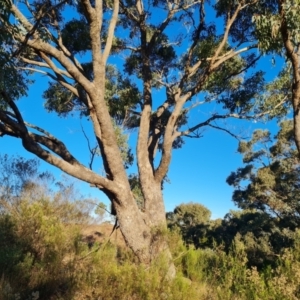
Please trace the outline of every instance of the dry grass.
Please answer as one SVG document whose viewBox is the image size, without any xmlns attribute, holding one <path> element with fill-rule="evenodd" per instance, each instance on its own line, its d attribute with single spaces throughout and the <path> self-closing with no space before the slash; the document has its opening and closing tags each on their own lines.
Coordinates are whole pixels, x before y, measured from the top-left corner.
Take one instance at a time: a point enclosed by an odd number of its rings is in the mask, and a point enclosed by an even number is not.
<svg viewBox="0 0 300 300">
<path fill-rule="evenodd" d="M 109 223 L 103 223 L 99 225 L 94 224 L 90 225 L 83 225 L 82 228 L 81 232 L 83 236 L 83 240 L 89 244 L 91 246 L 96 243 L 102 244 L 108 241 L 112 243 L 117 246 L 126 247 L 126 243 L 125 242 L 122 234 L 119 228 L 118 228 L 113 231 L 114 225 Z"/>
</svg>

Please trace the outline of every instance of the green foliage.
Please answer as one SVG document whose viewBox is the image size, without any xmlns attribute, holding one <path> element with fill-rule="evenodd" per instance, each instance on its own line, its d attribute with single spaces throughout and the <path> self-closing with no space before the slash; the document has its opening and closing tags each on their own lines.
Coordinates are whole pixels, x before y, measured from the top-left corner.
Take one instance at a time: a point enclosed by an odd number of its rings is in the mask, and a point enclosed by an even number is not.
<svg viewBox="0 0 300 300">
<path fill-rule="evenodd" d="M 91 250 L 83 240 L 80 233 L 81 226 L 77 225 L 75 213 L 70 211 L 71 207 L 79 209 L 75 203 L 69 203 L 68 207 L 63 206 L 52 199 L 43 198 L 36 201 L 21 198 L 18 209 L 18 214 L 0 215 L 1 234 L 0 239 L 0 268 L 2 276 L 0 283 L 0 299 L 15 299 L 16 294 L 20 299 L 29 299 L 35 292 L 39 299 L 85 299 L 89 298 L 120 299 L 160 299 L 162 294 L 171 299 L 184 299 L 188 297 L 196 300 L 196 290 L 190 288 L 187 282 L 179 275 L 172 283 L 166 277 L 167 264 L 162 257 L 147 270 L 144 266 L 133 263 L 130 256 L 126 256 L 127 249 L 118 249 L 109 243 L 95 244 Z M 67 214 L 69 219 L 67 224 L 61 214 Z"/>
<path fill-rule="evenodd" d="M 263 89 L 264 93 L 260 94 L 256 97 L 258 106 L 255 108 L 258 114 L 263 112 L 270 111 L 266 119 L 269 120 L 275 117 L 279 119 L 283 119 L 290 112 L 291 108 L 290 102 L 286 100 L 291 99 L 292 95 L 292 84 L 293 82 L 290 65 L 287 62 L 287 66 L 278 75 L 272 82 L 267 83 Z"/>
<path fill-rule="evenodd" d="M 10 99 L 17 100 L 23 96 L 26 96 L 28 87 L 33 81 L 26 76 L 30 73 L 22 70 L 21 68 L 23 65 L 17 58 L 17 52 L 21 50 L 21 49 L 16 48 L 16 43 L 9 32 L 5 30 L 1 30 L 0 37 L 0 104 L 0 109 L 7 109 L 7 97 L 4 96 L 4 94 L 8 95 Z M 8 21 L 11 17 L 11 15 L 7 9 L 9 2 L 5 1 L 1 1 L 0 6 L 0 27 L 4 26 L 4 23 Z M 10 30 L 15 31 L 19 30 L 16 25 Z"/>
<path fill-rule="evenodd" d="M 293 125 L 291 119 L 280 123 L 280 131 L 275 137 L 276 141 L 273 143 L 269 132 L 260 130 L 255 131 L 250 142 L 241 142 L 238 151 L 243 154 L 243 160 L 247 165 L 236 172 L 232 172 L 226 181 L 236 188 L 232 199 L 242 208 L 256 208 L 265 211 L 270 211 L 280 217 L 288 219 L 291 224 L 299 224 L 299 205 L 299 164 L 293 138 Z M 244 185 L 245 180 L 249 180 L 249 184 Z"/>
<path fill-rule="evenodd" d="M 184 274 L 194 282 L 205 282 L 204 288 L 205 292 L 200 299 L 246 299 L 298 299 L 299 295 L 299 269 L 299 253 L 298 238 L 296 238 L 297 242 L 295 247 L 288 249 L 283 253 L 277 257 L 278 259 L 274 267 L 268 266 L 259 271 L 256 267 L 248 267 L 248 260 L 245 249 L 247 247 L 243 241 L 237 236 L 230 251 L 227 254 L 219 248 L 191 250 L 187 252 L 183 259 L 182 266 Z"/>
<path fill-rule="evenodd" d="M 74 265 L 74 257 L 78 250 L 78 243 L 80 240 L 80 227 L 74 223 L 79 220 L 77 216 L 82 215 L 81 206 L 76 203 L 67 202 L 63 201 L 57 197 L 54 199 L 49 199 L 45 194 L 43 198 L 36 200 L 29 199 L 24 196 L 18 201 L 18 206 L 5 213 L 0 215 L 1 224 L 1 228 L 6 234 L 1 236 L 1 258 L 0 267 L 2 275 L 11 291 L 11 298 L 13 294 L 19 294 L 21 299 L 27 299 L 33 292 L 38 291 L 41 298 L 51 297 L 55 294 L 64 293 L 72 286 L 72 273 Z M 6 299 L 11 299 L 6 295 L 1 295 Z"/>
<path fill-rule="evenodd" d="M 264 52 L 269 52 L 282 53 L 283 44 L 280 29 L 284 21 L 289 33 L 289 39 L 295 47 L 300 41 L 299 26 L 300 18 L 298 13 L 300 5 L 299 1 L 285 1 L 278 5 L 270 1 L 265 1 L 262 5 L 258 5 L 259 9 L 257 13 L 253 15 L 252 19 L 255 24 L 256 28 L 255 33 L 259 41 L 259 45 L 260 49 Z"/>
<path fill-rule="evenodd" d="M 77 53 L 85 52 L 91 49 L 91 41 L 88 28 L 88 25 L 84 18 L 82 18 L 79 20 L 73 19 L 65 24 L 65 26 L 61 34 L 62 40 L 63 38 L 64 43 L 67 48 L 73 55 Z"/>
<path fill-rule="evenodd" d="M 228 73 L 233 71 L 227 70 L 222 70 L 221 74 L 215 83 L 218 89 L 223 86 L 218 83 L 223 81 L 224 89 L 224 94 L 220 98 L 218 102 L 223 104 L 225 109 L 228 109 L 231 113 L 236 112 L 242 115 L 248 112 L 254 107 L 254 103 L 251 101 L 258 96 L 258 91 L 261 91 L 263 87 L 264 81 L 263 77 L 264 73 L 262 71 L 258 71 L 248 78 L 244 80 L 240 77 L 235 77 L 228 79 L 226 77 Z"/>
<path fill-rule="evenodd" d="M 249 264 L 262 268 L 267 264 L 274 264 L 277 260 L 277 256 L 285 249 L 292 247 L 296 241 L 295 231 L 299 224 L 299 164 L 297 151 L 294 144 L 293 131 L 293 123 L 290 119 L 280 123 L 280 130 L 273 140 L 269 131 L 258 130 L 254 132 L 250 141 L 241 141 L 238 150 L 242 155 L 245 166 L 232 173 L 227 179 L 228 183 L 234 187 L 233 200 L 243 211 L 238 213 L 232 212 L 226 216 L 223 221 L 208 234 L 219 244 L 223 244 L 227 251 L 238 234 L 240 240 L 244 242 Z"/>
<path fill-rule="evenodd" d="M 128 140 L 129 136 L 124 131 L 121 127 L 114 123 L 114 127 L 117 140 L 117 143 L 120 149 L 122 159 L 123 159 L 124 164 L 125 168 L 128 168 L 133 163 L 134 157 L 128 144 Z"/>
<path fill-rule="evenodd" d="M 179 300 L 218 299 L 222 300 L 243 299 L 287 299 L 299 299 L 300 272 L 300 232 L 280 231 L 278 225 L 281 221 L 264 213 L 252 211 L 237 212 L 231 211 L 223 221 L 210 221 L 210 211 L 200 204 L 192 203 L 179 205 L 168 217 L 174 229 L 166 234 L 178 273 L 172 281 L 165 276 L 169 263 L 162 254 L 149 266 L 137 264 L 129 249 L 115 246 L 110 242 L 96 243 L 90 248 L 82 236 L 82 229 L 90 220 L 89 214 L 92 210 L 82 202 L 75 201 L 74 188 L 67 183 L 57 183 L 57 192 L 50 192 L 49 180 L 38 181 L 37 165 L 34 160 L 27 161 L 22 158 L 2 158 L 5 167 L 12 166 L 18 193 L 10 197 L 7 205 L 3 205 L 0 217 L 0 300 L 17 299 L 67 299 L 74 300 L 99 298 L 108 299 L 168 299 Z M 183 228 L 191 228 L 201 224 L 207 224 L 206 236 L 214 239 L 210 245 L 207 239 L 206 249 L 187 247 L 181 237 Z M 28 177 L 29 173 L 35 180 L 29 184 Z M 99 204 L 99 209 L 104 210 L 105 206 Z M 2 194 L 2 205 L 6 194 Z M 17 181 L 22 181 L 27 183 L 22 185 Z M 289 244 L 288 239 L 294 241 Z"/>
<path fill-rule="evenodd" d="M 287 222 L 278 218 L 270 216 L 269 214 L 253 210 L 244 210 L 242 211 L 230 211 L 219 224 L 211 224 L 210 230 L 207 233 L 207 238 L 206 247 L 212 247 L 213 245 L 217 245 L 223 248 L 226 253 L 228 253 L 232 247 L 234 241 L 238 240 L 244 244 L 244 250 L 247 257 L 247 266 L 254 266 L 260 269 L 268 265 L 273 266 L 277 260 L 277 256 L 286 249 L 293 246 L 296 238 L 295 233 L 292 229 L 288 228 Z"/>
<path fill-rule="evenodd" d="M 187 204 L 182 204 L 174 209 L 174 212 L 167 213 L 167 218 L 168 226 L 173 233 L 180 234 L 186 245 L 192 249 L 205 249 L 207 250 L 217 248 L 221 249 L 228 254 L 237 241 L 244 244 L 243 250 L 247 259 L 247 266 L 250 267 L 254 266 L 260 270 L 267 266 L 275 266 L 278 256 L 286 249 L 293 247 L 296 239 L 295 227 L 288 218 L 282 219 L 271 216 L 268 213 L 255 210 L 231 211 L 222 219 L 214 220 L 210 220 L 210 211 L 200 204 L 189 203 Z"/>
<path fill-rule="evenodd" d="M 251 141 L 241 142 L 239 148 L 247 165 L 230 175 L 227 182 L 235 187 L 234 200 L 244 211 L 240 213 L 230 212 L 223 221 L 210 222 L 210 212 L 205 207 L 195 204 L 181 205 L 167 215 L 169 226 L 176 232 L 170 239 L 178 255 L 177 266 L 185 276 L 196 282 L 208 281 L 209 289 L 201 294 L 178 276 L 174 281 L 167 281 L 164 275 L 168 265 L 161 256 L 147 269 L 141 265 L 133 265 L 125 251 L 118 257 L 116 248 L 111 245 L 95 245 L 91 251 L 82 241 L 78 224 L 90 221 L 87 202 L 78 202 L 72 185 L 59 183 L 53 192 L 47 185 L 53 179 L 47 174 L 38 174 L 36 161 L 16 160 L 10 167 L 3 167 L 0 199 L 1 251 L 0 266 L 4 275 L 1 281 L 3 298 L 8 298 L 19 292 L 21 297 L 29 298 L 37 290 L 42 297 L 71 298 L 95 298 L 114 299 L 121 296 L 125 299 L 151 299 L 165 297 L 169 299 L 201 298 L 244 299 L 262 299 L 280 294 L 280 299 L 299 297 L 298 278 L 293 278 L 291 264 L 299 266 L 298 244 L 296 228 L 299 224 L 299 163 L 292 142 L 291 124 L 287 121 L 281 124 L 276 143 L 271 145 L 270 132 L 259 130 L 255 132 Z M 215 116 L 221 118 L 236 112 L 236 117 L 245 118 L 258 112 L 258 117 L 270 109 L 269 117 L 283 117 L 288 111 L 288 104 L 281 105 L 291 94 L 291 73 L 286 68 L 274 82 L 264 85 L 263 71 L 252 74 L 246 70 L 259 58 L 252 50 L 257 42 L 263 53 L 282 53 L 282 40 L 280 30 L 283 20 L 294 46 L 299 45 L 299 3 L 287 1 L 279 5 L 273 1 L 256 2 L 221 0 L 213 7 L 218 17 L 222 17 L 225 22 L 235 14 L 237 7 L 243 6 L 229 32 L 219 35 L 214 24 L 207 23 L 205 19 L 204 4 L 191 1 L 168 2 L 150 1 L 144 14 L 137 13 L 135 1 L 125 1 L 121 3 L 119 20 L 113 40 L 113 53 L 121 52 L 125 56 L 124 71 L 119 71 L 116 66 L 108 65 L 105 71 L 105 98 L 112 120 L 125 169 L 133 163 L 133 156 L 128 145 L 128 137 L 124 130 L 138 128 L 142 108 L 152 105 L 152 89 L 165 89 L 167 95 L 158 106 L 165 111 L 161 114 L 149 111 L 149 125 L 144 138 L 156 139 L 149 148 L 161 149 L 166 127 L 172 117 L 178 118 L 171 129 L 173 133 L 187 123 L 189 107 L 184 102 L 174 109 L 176 96 L 189 102 L 202 91 L 206 103 L 214 100 L 221 105 L 220 110 L 198 126 L 210 125 Z M 36 68 L 43 68 L 42 60 L 48 61 L 47 73 L 54 81 L 44 93 L 46 109 L 64 117 L 78 110 L 81 116 L 89 116 L 89 94 L 77 83 L 86 80 L 92 81 L 97 63 L 89 61 L 81 64 L 75 59 L 74 54 L 87 54 L 84 59 L 90 58 L 91 40 L 88 27 L 91 17 L 78 1 L 54 1 L 24 3 L 31 14 L 37 39 L 54 45 L 86 78 L 79 81 L 70 68 L 57 71 L 52 62 L 63 69 L 67 64 L 42 49 L 31 51 L 24 42 L 17 42 L 19 34 L 34 40 L 33 32 L 18 23 L 12 25 L 6 0 L 0 3 L 1 46 L 0 55 L 0 108 L 3 114 L 1 126 L 6 126 L 5 116 L 16 118 L 7 108 L 4 91 L 14 100 L 25 94 L 28 82 L 20 71 L 25 65 L 29 71 L 32 65 Z M 170 23 L 179 25 L 194 24 L 192 32 L 167 35 L 163 31 L 169 20 L 156 21 L 155 10 L 168 5 L 171 17 Z M 103 18 L 100 31 L 102 51 L 107 38 L 106 34 L 113 4 L 111 0 L 103 2 Z M 143 210 L 143 197 L 138 176 L 131 175 L 128 179 L 134 196 Z M 77 8 L 77 18 L 64 23 L 62 15 L 66 3 Z M 188 249 L 174 236 L 178 230 L 186 243 L 202 249 Z M 173 142 L 173 148 L 181 148 L 184 140 L 180 137 Z M 285 283 L 291 283 L 291 289 L 285 295 L 281 289 Z M 184 43 L 188 45 L 185 54 L 180 57 Z M 276 274 L 267 273 L 270 266 L 274 267 Z M 200 10 L 200 23 L 196 24 L 199 18 L 194 12 Z M 264 88 L 266 92 L 262 97 L 257 94 Z M 101 215 L 106 207 L 98 206 Z M 102 131 L 105 126 L 98 120 Z M 33 63 L 23 63 L 32 58 Z M 96 3 L 91 1 L 92 10 Z M 232 25 L 226 24 L 225 31 Z M 154 237 L 161 236 L 161 230 Z M 153 109 L 158 105 L 153 101 Z M 256 147 L 260 142 L 264 147 Z M 178 250 L 183 250 L 182 257 Z"/>
<path fill-rule="evenodd" d="M 107 65 L 106 72 L 106 82 L 105 99 L 109 108 L 111 116 L 118 125 L 124 124 L 131 128 L 136 126 L 130 119 L 129 110 L 134 110 L 139 102 L 140 100 L 140 94 L 135 84 L 128 78 L 124 78 L 114 65 Z M 82 87 L 75 83 L 74 86 L 78 91 L 78 96 L 76 96 L 65 87 L 56 82 L 49 82 L 49 87 L 43 94 L 45 101 L 45 107 L 48 111 L 55 112 L 60 116 L 65 117 L 70 113 L 74 113 L 75 111 L 79 111 L 81 116 L 87 116 L 88 112 L 85 104 L 87 100 L 86 97 L 86 93 Z M 85 74 L 91 81 L 93 77 L 93 71 L 91 63 L 83 63 L 82 67 Z"/>
<path fill-rule="evenodd" d="M 167 218 L 168 227 L 173 230 L 179 229 L 183 239 L 187 244 L 193 244 L 197 247 L 205 241 L 206 235 L 209 225 L 209 221 L 211 216 L 211 212 L 204 206 L 198 203 L 192 203 L 182 204 L 176 207 L 173 212 L 169 212 L 166 216 Z"/>
<path fill-rule="evenodd" d="M 140 209 L 144 209 L 144 199 L 141 188 L 138 175 L 135 175 L 133 174 L 129 176 L 129 180 L 132 193 L 133 194 L 136 201 Z"/>
<path fill-rule="evenodd" d="M 15 228 L 15 225 L 10 215 L 2 214 L 0 218 L 0 268 L 1 272 L 7 274 L 11 274 L 14 270 L 14 266 L 24 257 L 22 249 L 22 243 L 18 239 Z"/>
<path fill-rule="evenodd" d="M 101 221 L 104 217 L 107 211 L 107 208 L 105 204 L 101 202 L 97 205 L 97 206 L 94 212 L 96 215 L 100 217 L 100 219 Z"/>
<path fill-rule="evenodd" d="M 23 96 L 26 96 L 28 86 L 32 81 L 25 78 L 25 73 L 21 71 L 17 67 L 17 62 L 11 56 L 7 48 L 10 48 L 10 46 L 6 44 L 11 42 L 4 39 L 2 35 L 0 35 L 0 45 L 1 43 L 0 50 L 0 108 L 3 109 L 7 108 L 7 98 L 4 97 L 3 93 L 5 92 L 11 99 L 16 100 Z"/>
<path fill-rule="evenodd" d="M 169 68 L 173 67 L 176 63 L 176 54 L 174 48 L 170 44 L 167 34 L 161 34 L 153 41 L 151 54 L 149 58 L 151 62 L 151 70 L 153 73 L 153 84 L 155 87 L 155 73 L 163 74 L 167 74 Z M 124 67 L 126 72 L 130 75 L 135 75 L 139 78 L 142 78 L 143 71 L 142 68 L 142 58 L 140 53 L 132 53 L 126 60 Z M 149 26 L 147 29 L 147 34 L 146 39 L 148 44 L 151 40 L 155 32 L 155 28 Z M 130 37 L 133 38 L 134 32 L 133 30 Z M 156 86 L 159 87 L 159 85 Z"/>
<path fill-rule="evenodd" d="M 219 248 L 209 249 L 185 249 L 178 235 L 171 233 L 169 240 L 179 274 L 172 282 L 164 278 L 165 270 L 165 262 L 159 258 L 149 269 L 142 265 L 133 264 L 130 257 L 125 258 L 126 249 L 117 249 L 113 244 L 94 245 L 91 250 L 75 235 L 70 235 L 70 227 L 64 227 L 60 228 L 68 234 L 68 245 L 76 245 L 76 252 L 72 252 L 73 246 L 60 252 L 62 245 L 56 248 L 50 257 L 46 255 L 55 239 L 53 235 L 57 232 L 61 243 L 65 245 L 61 235 L 62 231 L 49 232 L 51 237 L 44 240 L 39 239 L 39 250 L 48 249 L 41 258 L 34 261 L 29 255 L 31 248 L 36 246 L 29 245 L 29 249 L 24 258 L 18 257 L 18 263 L 11 263 L 14 268 L 9 274 L 7 267 L 2 277 L 0 295 L 1 299 L 14 299 L 16 294 L 23 299 L 30 299 L 36 294 L 39 300 L 50 296 L 54 299 L 85 299 L 89 298 L 120 299 L 161 299 L 165 297 L 169 299 L 226 299 L 248 299 L 299 299 L 299 277 L 300 257 L 298 244 L 278 256 L 277 264 L 271 270 L 268 266 L 260 271 L 254 267 L 247 267 L 248 260 L 245 250 L 245 242 L 236 237 L 232 248 L 227 254 Z M 42 214 L 51 220 L 54 216 L 47 210 Z M 117 253 L 122 253 L 123 258 L 121 262 Z M 27 235 L 20 240 L 24 243 L 28 237 Z M 18 245 L 17 241 L 9 240 L 16 246 Z M 43 243 L 48 246 L 43 249 Z"/>
<path fill-rule="evenodd" d="M 2 200 L 5 198 L 5 201 L 9 202 L 13 201 L 18 197 L 19 197 L 24 187 L 29 184 L 33 182 L 33 178 L 37 176 L 41 178 L 47 175 L 45 174 L 38 174 L 38 169 L 39 163 L 37 159 L 31 159 L 27 160 L 19 156 L 16 157 L 12 156 L 4 155 L 0 157 L 0 170 L 1 168 L 0 177 L 0 212 L 2 209 L 4 204 Z"/>
<path fill-rule="evenodd" d="M 271 13 L 261 14 L 257 14 L 253 16 L 253 20 L 256 26 L 256 34 L 259 40 L 259 48 L 264 52 L 281 52 L 282 48 L 282 42 L 281 37 L 279 33 L 280 23 L 280 16 L 276 14 L 274 15 Z"/>
<path fill-rule="evenodd" d="M 44 105 L 47 111 L 51 112 L 54 111 L 60 116 L 65 117 L 67 116 L 67 114 L 74 110 L 78 110 L 82 116 L 83 115 L 86 114 L 86 108 L 80 103 L 79 99 L 72 94 L 68 89 L 61 85 L 55 82 L 50 82 L 47 90 L 43 93 L 43 97 L 44 97 L 46 101 Z"/>
<path fill-rule="evenodd" d="M 191 203 L 182 204 L 176 207 L 175 208 L 173 213 L 168 213 L 167 218 L 170 222 L 170 223 L 175 224 L 178 226 L 182 226 L 183 227 L 188 226 L 192 226 L 201 223 L 207 223 L 209 220 L 211 216 L 211 212 L 204 206 L 198 203 L 194 203 L 190 202 Z"/>
</svg>

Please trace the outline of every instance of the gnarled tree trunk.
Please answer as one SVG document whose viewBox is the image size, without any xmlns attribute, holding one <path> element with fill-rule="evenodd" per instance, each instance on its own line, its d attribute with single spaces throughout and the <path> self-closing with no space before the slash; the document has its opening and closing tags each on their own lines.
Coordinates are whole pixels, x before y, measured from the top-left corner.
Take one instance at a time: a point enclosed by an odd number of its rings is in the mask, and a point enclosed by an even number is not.
<svg viewBox="0 0 300 300">
<path fill-rule="evenodd" d="M 161 186 L 157 184 L 153 184 L 151 189 L 147 182 L 148 187 L 147 192 L 144 189 L 144 195 L 147 196 L 145 200 L 145 209 L 140 210 L 131 192 L 125 194 L 124 192 L 119 194 L 114 202 L 114 206 L 116 211 L 121 231 L 127 244 L 137 256 L 142 263 L 148 265 L 160 256 L 163 256 L 169 265 L 166 276 L 172 279 L 175 275 L 175 269 L 167 242 L 166 230 L 167 230 L 165 213 L 161 188 Z"/>
</svg>

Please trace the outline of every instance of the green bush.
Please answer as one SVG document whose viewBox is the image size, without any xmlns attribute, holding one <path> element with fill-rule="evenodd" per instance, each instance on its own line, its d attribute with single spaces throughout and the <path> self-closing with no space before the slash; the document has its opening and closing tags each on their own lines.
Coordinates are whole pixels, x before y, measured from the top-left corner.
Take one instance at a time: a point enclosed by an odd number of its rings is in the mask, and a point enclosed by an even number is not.
<svg viewBox="0 0 300 300">
<path fill-rule="evenodd" d="M 286 250 L 278 256 L 274 267 L 268 266 L 260 270 L 248 266 L 247 247 L 244 239 L 237 235 L 229 252 L 223 250 L 220 246 L 209 249 L 200 249 L 188 248 L 184 245 L 179 232 L 169 232 L 168 236 L 169 244 L 173 252 L 174 261 L 177 268 L 177 276 L 173 281 L 166 278 L 167 263 L 163 257 L 158 258 L 151 266 L 138 265 L 128 249 L 116 246 L 109 242 L 101 244 L 95 243 L 91 248 L 84 242 L 80 233 L 82 227 L 74 222 L 64 223 L 63 212 L 69 206 L 45 197 L 37 201 L 25 199 L 19 202 L 18 213 L 4 214 L 0 215 L 0 300 L 71 299 L 77 300 L 86 299 L 116 299 L 120 300 L 149 299 L 192 299 L 223 299 L 284 300 L 300 298 L 300 233 L 296 233 L 294 247 Z M 74 201 L 72 208 L 75 215 L 78 208 Z"/>
<path fill-rule="evenodd" d="M 262 224 L 269 224 L 264 216 L 255 214 L 256 220 L 253 225 L 253 215 L 248 212 L 237 216 L 233 215 L 227 221 L 227 228 L 235 228 L 234 234 L 223 237 L 225 241 L 211 242 L 210 247 L 196 249 L 182 240 L 182 230 L 177 225 L 169 232 L 158 231 L 158 234 L 166 234 L 178 275 L 173 280 L 167 279 L 168 262 L 165 257 L 158 257 L 149 267 L 138 263 L 130 250 L 107 241 L 89 246 L 81 234 L 84 226 L 90 222 L 90 206 L 86 200 L 78 201 L 72 185 L 60 185 L 56 192 L 50 192 L 49 186 L 37 182 L 27 182 L 18 191 L 18 193 L 7 198 L 0 194 L 0 300 L 36 300 L 40 299 L 63 300 L 105 299 L 128 300 L 143 299 L 206 300 L 287 300 L 300 299 L 300 231 L 281 232 L 279 237 L 286 237 L 288 243 L 274 251 L 267 247 L 268 241 L 261 233 Z M 240 221 L 248 226 L 235 226 Z M 257 268 L 258 257 L 261 262 Z M 251 233 L 256 232 L 257 237 Z"/>
</svg>

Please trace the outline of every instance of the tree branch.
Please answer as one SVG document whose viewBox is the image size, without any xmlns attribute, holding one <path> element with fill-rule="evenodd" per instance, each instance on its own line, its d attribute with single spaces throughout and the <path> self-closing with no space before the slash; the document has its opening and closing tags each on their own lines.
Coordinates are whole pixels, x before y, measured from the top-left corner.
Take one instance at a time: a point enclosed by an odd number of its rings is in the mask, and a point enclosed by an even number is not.
<svg viewBox="0 0 300 300">
<path fill-rule="evenodd" d="M 122 0 L 119 1 L 120 6 L 124 12 L 124 13 L 127 17 L 133 21 L 135 21 L 137 23 L 139 22 L 139 18 L 134 15 L 133 13 L 128 10 L 128 8 L 127 8 Z"/>
<path fill-rule="evenodd" d="M 79 124 L 81 124 L 81 128 L 84 136 L 87 141 L 88 147 L 90 154 L 90 159 L 89 166 L 92 171 L 92 167 L 93 163 L 97 150 L 100 147 L 98 146 L 93 147 L 95 148 L 91 148 L 89 139 L 85 132 L 83 127 L 81 123 Z"/>
<path fill-rule="evenodd" d="M 119 0 L 114 0 L 114 8 L 112 17 L 110 23 L 108 31 L 106 43 L 102 58 L 104 64 L 106 64 L 107 59 L 111 50 L 112 44 L 113 41 L 115 28 L 118 20 L 119 4 Z"/>
<path fill-rule="evenodd" d="M 51 56 L 61 63 L 61 65 L 65 67 L 67 71 L 76 81 L 80 83 L 83 87 L 89 94 L 93 94 L 94 90 L 94 85 L 83 75 L 81 71 L 78 70 L 77 66 L 75 66 L 63 52 L 57 49 L 48 43 L 39 38 L 39 36 L 32 39 L 27 39 L 27 37 L 19 33 L 14 33 L 13 36 L 19 41 L 26 44 L 33 49 L 37 51 Z M 22 24 L 28 28 L 28 30 L 31 30 L 33 26 L 19 10 L 16 6 L 12 4 L 10 10 L 14 15 L 15 17 L 19 19 Z"/>
<path fill-rule="evenodd" d="M 214 125 L 210 124 L 207 125 L 213 128 L 223 131 L 227 133 L 231 136 L 238 140 L 239 142 L 241 138 L 240 139 L 237 135 L 233 134 L 230 130 Z"/>
<path fill-rule="evenodd" d="M 4 123 L 0 123 L 0 136 L 9 135 L 21 139 L 25 149 L 36 155 L 43 160 L 57 167 L 71 176 L 95 185 L 100 188 L 105 188 L 117 193 L 118 189 L 113 182 L 93 172 L 82 165 L 70 154 L 63 143 L 42 129 L 34 125 L 26 123 L 30 127 L 46 134 L 48 136 L 42 136 L 31 132 L 25 131 L 21 125 L 11 119 L 2 111 L 0 111 L 0 121 Z M 48 151 L 42 148 L 39 144 L 43 145 L 56 154 L 62 158 L 60 158 L 52 154 Z"/>
</svg>

